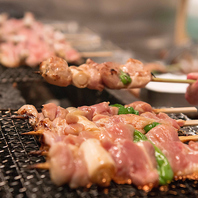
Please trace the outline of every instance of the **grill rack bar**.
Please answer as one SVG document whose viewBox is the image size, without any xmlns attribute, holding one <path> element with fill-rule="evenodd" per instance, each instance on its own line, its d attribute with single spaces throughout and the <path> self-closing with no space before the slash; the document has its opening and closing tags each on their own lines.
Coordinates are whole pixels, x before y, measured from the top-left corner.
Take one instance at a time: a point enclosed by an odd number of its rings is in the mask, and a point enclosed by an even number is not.
<svg viewBox="0 0 198 198">
<path fill-rule="evenodd" d="M 22 82 L 38 82 L 43 81 L 42 77 L 36 73 L 34 73 L 40 69 L 38 67 L 32 68 L 31 68 L 27 66 L 22 66 L 15 68 L 9 68 L 5 67 L 0 64 L 0 83 L 5 83 Z"/>
<path fill-rule="evenodd" d="M 51 181 L 49 171 L 43 170 L 28 169 L 27 165 L 36 163 L 45 162 L 44 156 L 33 156 L 29 155 L 30 151 L 39 149 L 39 145 L 33 136 L 22 136 L 19 134 L 32 130 L 32 129 L 27 120 L 15 119 L 14 120 L 10 118 L 14 114 L 15 110 L 1 110 L 0 113 L 0 198 L 22 198 L 26 197 L 31 198 L 40 197 L 38 198 L 78 197 L 87 198 L 104 197 L 141 197 L 145 198 L 152 197 L 162 197 L 166 198 L 175 197 L 194 197 L 198 196 L 198 181 L 189 180 L 181 181 L 174 181 L 167 187 L 168 191 L 162 191 L 158 188 L 154 189 L 148 193 L 138 189 L 132 185 L 119 185 L 112 182 L 110 187 L 106 188 L 98 187 L 94 185 L 89 189 L 79 188 L 75 190 L 68 187 L 67 185 L 59 187 L 55 186 Z M 192 127 L 185 127 L 184 131 L 185 133 L 189 132 L 194 133 L 197 131 L 197 126 Z M 185 115 L 181 114 L 178 116 L 172 115 L 172 117 L 187 119 Z"/>
</svg>

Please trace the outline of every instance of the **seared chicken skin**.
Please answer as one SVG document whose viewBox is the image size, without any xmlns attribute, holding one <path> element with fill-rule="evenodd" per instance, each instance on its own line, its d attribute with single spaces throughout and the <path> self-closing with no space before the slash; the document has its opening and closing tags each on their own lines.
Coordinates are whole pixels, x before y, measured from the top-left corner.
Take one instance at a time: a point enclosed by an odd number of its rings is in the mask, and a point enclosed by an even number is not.
<svg viewBox="0 0 198 198">
<path fill-rule="evenodd" d="M 68 86 L 70 83 L 79 88 L 86 88 L 93 89 L 101 91 L 106 87 L 112 89 L 123 89 L 140 88 L 145 86 L 151 79 L 151 75 L 150 71 L 144 69 L 143 63 L 135 59 L 130 59 L 123 65 L 114 62 L 96 63 L 90 59 L 87 59 L 86 63 L 79 66 L 80 67 L 72 66 L 69 67 L 66 61 L 61 58 L 57 57 L 52 57 L 40 63 L 40 70 L 41 74 L 46 81 L 52 84 L 59 86 Z"/>
</svg>

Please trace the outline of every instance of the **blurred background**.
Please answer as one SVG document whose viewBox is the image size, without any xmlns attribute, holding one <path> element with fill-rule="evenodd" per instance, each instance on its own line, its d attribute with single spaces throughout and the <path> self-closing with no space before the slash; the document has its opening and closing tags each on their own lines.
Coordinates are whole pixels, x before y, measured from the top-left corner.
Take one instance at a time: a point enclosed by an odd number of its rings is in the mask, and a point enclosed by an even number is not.
<svg viewBox="0 0 198 198">
<path fill-rule="evenodd" d="M 10 14 L 10 16 L 17 17 L 23 17 L 25 11 L 29 11 L 33 13 L 37 19 L 65 21 L 74 21 L 81 25 L 89 28 L 100 35 L 103 39 L 111 41 L 123 49 L 128 50 L 133 52 L 137 58 L 142 58 L 149 61 L 154 59 L 159 52 L 159 50 L 169 47 L 173 42 L 174 31 L 177 6 L 179 0 L 171 1 L 173 0 L 152 0 L 148 1 L 140 0 L 132 0 L 134 1 L 126 0 L 122 1 L 118 0 L 74 0 L 70 1 L 62 0 L 45 0 L 47 1 L 36 0 L 32 1 L 28 0 L 0 0 L 0 12 L 6 12 Z"/>
</svg>

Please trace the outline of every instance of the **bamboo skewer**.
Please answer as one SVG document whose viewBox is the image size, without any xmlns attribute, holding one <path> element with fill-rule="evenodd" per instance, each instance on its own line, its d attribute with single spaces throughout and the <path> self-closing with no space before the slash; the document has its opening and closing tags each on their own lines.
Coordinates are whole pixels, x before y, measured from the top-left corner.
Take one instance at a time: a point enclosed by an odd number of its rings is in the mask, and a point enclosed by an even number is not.
<svg viewBox="0 0 198 198">
<path fill-rule="evenodd" d="M 194 126 L 198 125 L 198 120 L 186 120 L 184 124 L 184 126 Z"/>
<path fill-rule="evenodd" d="M 38 155 L 47 156 L 48 155 L 48 151 L 42 150 L 37 150 L 39 151 L 36 150 L 34 151 L 29 152 L 30 155 Z"/>
<path fill-rule="evenodd" d="M 20 115 L 14 115 L 10 117 L 13 119 L 28 119 L 29 117 L 28 116 Z"/>
<path fill-rule="evenodd" d="M 175 83 L 184 83 L 191 84 L 195 82 L 196 82 L 196 80 L 188 79 L 171 79 L 161 78 L 153 77 L 151 80 L 151 81 L 156 82 L 160 82 Z"/>
<path fill-rule="evenodd" d="M 180 142 L 194 141 L 198 141 L 198 135 L 193 135 L 189 136 L 179 136 L 179 139 L 182 141 Z"/>
<path fill-rule="evenodd" d="M 33 169 L 44 169 L 48 170 L 50 167 L 49 163 L 47 162 L 43 163 L 39 163 L 32 165 L 28 166 L 28 168 Z"/>
<path fill-rule="evenodd" d="M 39 130 L 35 131 L 31 131 L 20 134 L 22 135 L 37 135 L 38 136 L 43 134 L 44 130 Z"/>
<path fill-rule="evenodd" d="M 195 107 L 180 107 L 174 108 L 170 107 L 172 108 L 166 108 L 154 109 L 152 110 L 156 113 L 164 112 L 162 113 L 197 113 L 198 111 L 198 109 Z"/>
<path fill-rule="evenodd" d="M 113 55 L 113 52 L 109 51 L 98 51 L 96 52 L 79 52 L 81 56 L 85 58 L 96 57 L 108 57 Z"/>
</svg>

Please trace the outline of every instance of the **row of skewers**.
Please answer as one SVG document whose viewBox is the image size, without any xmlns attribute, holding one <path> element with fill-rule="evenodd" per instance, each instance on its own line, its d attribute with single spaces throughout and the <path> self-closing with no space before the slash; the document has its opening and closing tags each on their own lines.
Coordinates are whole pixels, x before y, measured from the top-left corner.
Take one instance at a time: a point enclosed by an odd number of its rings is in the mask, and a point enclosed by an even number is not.
<svg viewBox="0 0 198 198">
<path fill-rule="evenodd" d="M 175 120 L 171 118 L 165 113 L 162 112 L 166 109 L 154 109 L 147 103 L 139 101 L 124 106 L 119 104 L 110 105 L 109 102 L 105 102 L 89 106 L 63 108 L 52 103 L 43 105 L 41 112 L 38 112 L 33 105 L 24 105 L 17 111 L 18 115 L 13 118 L 28 118 L 34 130 L 23 134 L 37 136 L 41 144 L 40 150 L 31 152 L 33 154 L 41 154 L 46 156 L 46 163 L 32 165 L 31 168 L 36 168 L 49 169 L 52 181 L 57 185 L 67 184 L 72 188 L 85 187 L 89 187 L 94 184 L 106 187 L 113 181 L 119 184 L 132 184 L 146 191 L 150 190 L 154 187 L 161 185 L 167 185 L 174 179 L 184 179 L 186 178 L 197 179 L 198 163 L 197 142 L 189 140 L 197 140 L 197 136 L 178 136 L 178 131 L 182 129 L 182 126 L 194 124 L 187 121 L 181 120 Z M 196 112 L 197 108 L 191 108 L 190 111 Z M 182 142 L 189 141 L 187 144 Z"/>
<path fill-rule="evenodd" d="M 97 63 L 90 59 L 87 59 L 85 63 L 78 66 L 68 66 L 68 63 L 63 59 L 59 57 L 51 57 L 40 63 L 39 71 L 37 73 L 41 74 L 44 79 L 49 83 L 58 86 L 65 87 L 71 85 L 73 85 L 79 88 L 86 88 L 93 89 L 101 91 L 105 88 L 114 89 L 125 89 L 132 90 L 135 88 L 142 88 L 146 86 L 150 81 L 158 82 L 179 83 L 186 83 L 191 84 L 195 82 L 195 80 L 189 79 L 174 79 L 156 78 L 148 67 L 144 65 L 141 61 L 131 58 L 124 64 L 113 62 L 109 62 Z"/>
<path fill-rule="evenodd" d="M 57 185 L 67 184 L 72 188 L 85 187 L 89 187 L 94 184 L 106 187 L 113 181 L 119 184 L 132 184 L 146 191 L 150 190 L 161 185 L 166 185 L 175 179 L 183 179 L 188 178 L 197 179 L 198 165 L 197 136 L 178 136 L 178 132 L 184 125 L 197 125 L 197 121 L 174 120 L 165 113 L 169 113 L 174 109 L 154 109 L 147 103 L 138 101 L 124 106 L 119 104 L 111 105 L 107 102 L 97 104 L 89 106 L 63 108 L 51 103 L 43 105 L 42 111 L 38 112 L 36 108 L 32 105 L 24 105 L 17 111 L 18 115 L 12 118 L 28 118 L 29 122 L 35 130 L 22 134 L 37 136 L 41 144 L 40 151 L 31 151 L 31 154 L 40 154 L 46 156 L 46 163 L 36 164 L 30 167 L 34 168 L 49 169 L 52 181 Z M 47 82 L 59 86 L 65 86 L 73 85 L 79 88 L 87 88 L 102 91 L 105 87 L 111 89 L 126 89 L 141 88 L 151 81 L 193 83 L 193 80 L 180 81 L 160 79 L 154 77 L 150 71 L 145 69 L 144 65 L 139 61 L 134 59 L 130 59 L 124 64 L 120 64 L 111 62 L 97 63 L 90 59 L 78 66 L 68 66 L 68 62 L 77 63 L 81 62 L 81 54 L 76 51 L 65 39 L 63 34 L 49 26 L 44 25 L 35 20 L 34 16 L 30 13 L 26 13 L 23 19 L 8 19 L 7 15 L 0 15 L 0 60 L 2 64 L 8 67 L 17 67 L 22 64 L 28 65 L 32 67 L 36 66 L 41 62 L 39 72 Z M 197 112 L 196 108 L 184 109 L 184 112 L 189 111 Z M 181 108 L 176 110 L 181 113 Z"/>
<path fill-rule="evenodd" d="M 22 18 L 12 18 L 6 13 L 0 13 L 0 61 L 1 65 L 11 68 L 18 67 L 22 65 L 32 67 L 36 67 L 44 60 L 52 56 L 58 56 L 64 58 L 69 63 L 75 64 L 77 65 L 83 62 L 83 57 L 112 56 L 112 51 L 103 51 L 91 52 L 87 51 L 83 52 L 79 52 L 66 37 L 64 32 L 56 28 L 51 24 L 46 24 L 41 21 L 37 20 L 31 12 L 26 12 Z"/>
<path fill-rule="evenodd" d="M 79 52 L 75 49 L 72 46 L 66 39 L 64 33 L 56 29 L 52 25 L 48 25 L 36 20 L 31 12 L 27 12 L 22 19 L 11 18 L 6 14 L 4 13 L 0 15 L 0 63 L 7 67 L 18 67 L 21 65 L 26 65 L 32 67 L 36 67 L 42 62 L 40 65 L 40 71 L 42 75 L 48 82 L 61 86 L 66 86 L 72 84 L 80 88 L 88 87 L 88 88 L 102 91 L 104 87 L 108 87 L 112 89 L 116 89 L 127 88 L 127 89 L 144 87 L 149 81 L 166 82 L 178 82 L 191 83 L 195 81 L 190 80 L 182 81 L 184 80 L 164 79 L 153 78 L 150 72 L 149 66 L 147 67 L 139 61 L 133 59 L 129 59 L 126 64 L 121 65 L 121 64 L 110 62 L 100 64 L 96 63 L 89 59 L 82 65 L 82 57 L 101 56 L 111 56 L 113 52 L 105 52 L 89 53 Z M 79 67 L 74 66 L 68 67 L 68 63 L 73 63 L 79 65 Z M 157 67 L 160 70 L 166 71 L 165 67 L 161 68 L 159 64 Z M 151 69 L 157 65 L 153 63 Z M 59 59 L 55 56 L 62 57 Z M 68 62 L 64 62 L 61 58 Z M 56 66 L 51 66 L 56 63 Z M 45 66 L 50 63 L 50 66 Z M 61 67 L 60 64 L 64 64 Z"/>
</svg>

